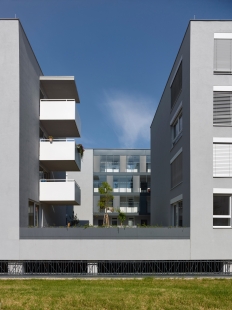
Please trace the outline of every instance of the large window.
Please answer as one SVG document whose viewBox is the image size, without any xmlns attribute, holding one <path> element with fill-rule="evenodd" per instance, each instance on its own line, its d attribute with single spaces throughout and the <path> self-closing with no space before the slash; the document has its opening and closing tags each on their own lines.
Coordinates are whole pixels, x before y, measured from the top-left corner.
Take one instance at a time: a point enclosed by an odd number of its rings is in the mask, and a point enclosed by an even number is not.
<svg viewBox="0 0 232 310">
<path fill-rule="evenodd" d="M 173 107 L 177 100 L 181 92 L 182 88 L 182 62 L 181 62 L 175 76 L 173 81 L 171 85 L 171 108 Z"/>
<path fill-rule="evenodd" d="M 219 227 L 231 227 L 231 196 L 225 195 L 214 195 L 213 198 L 213 226 L 218 228 Z"/>
<path fill-rule="evenodd" d="M 119 172 L 120 166 L 120 156 L 118 155 L 102 155 L 100 158 L 100 172 Z"/>
<path fill-rule="evenodd" d="M 120 209 L 122 212 L 129 213 L 138 213 L 139 211 L 139 196 L 121 196 L 120 199 Z"/>
<path fill-rule="evenodd" d="M 172 161 L 171 162 L 171 188 L 173 188 L 182 182 L 182 176 L 183 178 L 182 171 L 182 152 Z"/>
<path fill-rule="evenodd" d="M 139 172 L 140 170 L 140 156 L 134 155 L 136 156 L 127 156 L 127 172 Z"/>
<path fill-rule="evenodd" d="M 221 37 L 222 38 L 215 38 L 214 43 L 214 73 L 223 74 L 231 74 L 232 72 L 232 34 L 217 34 L 217 37 Z M 223 38 L 223 37 L 227 37 L 228 38 Z"/>
<path fill-rule="evenodd" d="M 232 91 L 214 91 L 213 106 L 213 124 L 219 126 L 232 126 Z"/>
<path fill-rule="evenodd" d="M 93 182 L 94 186 L 94 192 L 98 192 L 99 187 L 102 185 L 102 182 L 106 182 L 106 176 L 96 175 L 94 175 L 93 180 L 94 178 Z"/>
<path fill-rule="evenodd" d="M 214 143 L 213 146 L 213 177 L 232 177 L 232 144 L 220 143 Z"/>
<path fill-rule="evenodd" d="M 133 177 L 131 176 L 114 176 L 113 179 L 113 191 L 116 192 L 132 192 L 133 190 Z"/>
<path fill-rule="evenodd" d="M 151 183 L 150 180 L 150 175 L 141 175 L 140 178 L 140 192 L 146 193 L 144 192 L 150 192 Z"/>
</svg>

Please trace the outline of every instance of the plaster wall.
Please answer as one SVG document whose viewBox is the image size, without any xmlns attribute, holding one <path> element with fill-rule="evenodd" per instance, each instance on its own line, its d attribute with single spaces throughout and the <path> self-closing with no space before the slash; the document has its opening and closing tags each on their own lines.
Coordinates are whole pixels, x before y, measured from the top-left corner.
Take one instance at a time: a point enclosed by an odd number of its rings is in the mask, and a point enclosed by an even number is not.
<svg viewBox="0 0 232 310">
<path fill-rule="evenodd" d="M 80 206 L 74 206 L 74 213 L 78 215 L 76 216 L 80 219 L 84 221 L 89 221 L 89 224 L 93 224 L 93 150 L 91 149 L 86 149 L 84 153 L 83 160 L 82 158 L 81 171 L 79 172 L 67 172 L 68 179 L 75 179 L 81 190 L 81 202 Z"/>
</svg>

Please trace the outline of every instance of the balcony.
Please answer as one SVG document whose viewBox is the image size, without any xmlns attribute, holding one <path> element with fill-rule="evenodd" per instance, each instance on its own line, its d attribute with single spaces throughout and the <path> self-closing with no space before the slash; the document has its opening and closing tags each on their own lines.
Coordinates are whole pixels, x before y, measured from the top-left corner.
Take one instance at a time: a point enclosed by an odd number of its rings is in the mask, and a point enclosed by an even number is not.
<svg viewBox="0 0 232 310">
<path fill-rule="evenodd" d="M 50 180 L 43 179 L 41 180 L 40 181 L 40 202 L 49 204 L 58 205 L 80 205 L 81 199 L 81 192 L 80 188 L 77 183 L 73 180 L 52 179 Z"/>
<path fill-rule="evenodd" d="M 44 99 L 40 101 L 40 123 L 43 129 L 46 131 L 48 135 L 55 137 L 63 138 L 68 137 L 80 137 L 81 124 L 75 100 L 60 100 L 56 99 L 52 100 Z"/>
<path fill-rule="evenodd" d="M 77 150 L 75 140 L 73 139 L 56 139 L 52 140 L 40 139 L 40 163 L 46 170 L 51 171 L 81 171 L 81 157 Z"/>
</svg>

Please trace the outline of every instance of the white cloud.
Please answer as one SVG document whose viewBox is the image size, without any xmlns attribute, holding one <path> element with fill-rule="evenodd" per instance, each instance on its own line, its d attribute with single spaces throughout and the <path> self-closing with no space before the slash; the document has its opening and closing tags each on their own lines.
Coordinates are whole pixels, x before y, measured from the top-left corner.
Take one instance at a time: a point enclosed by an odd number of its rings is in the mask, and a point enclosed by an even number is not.
<svg viewBox="0 0 232 310">
<path fill-rule="evenodd" d="M 121 147 L 126 148 L 130 148 L 139 147 L 139 145 L 144 145 L 144 142 L 148 143 L 150 139 L 150 126 L 155 112 L 156 106 L 155 102 L 148 98 L 136 95 L 121 93 L 123 92 L 110 91 L 112 92 L 105 92 L 105 105 L 106 111 L 110 121 L 111 127 L 113 122 L 116 134 L 118 137 Z"/>
</svg>

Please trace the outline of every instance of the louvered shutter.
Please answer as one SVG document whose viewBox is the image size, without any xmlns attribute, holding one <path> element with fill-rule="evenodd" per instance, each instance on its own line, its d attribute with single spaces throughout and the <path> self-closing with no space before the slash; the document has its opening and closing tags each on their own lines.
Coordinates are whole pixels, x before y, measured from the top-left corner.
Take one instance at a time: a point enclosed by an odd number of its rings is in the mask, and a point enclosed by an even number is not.
<svg viewBox="0 0 232 310">
<path fill-rule="evenodd" d="M 232 177 L 232 144 L 213 144 L 213 176 L 216 177 Z"/>
<path fill-rule="evenodd" d="M 175 187 L 176 186 L 180 183 L 182 182 L 182 153 L 180 153 L 180 154 L 171 164 L 171 188 Z"/>
<path fill-rule="evenodd" d="M 232 40 L 228 39 L 215 39 L 214 42 L 214 71 L 220 73 L 232 73 Z"/>
<path fill-rule="evenodd" d="M 213 111 L 213 123 L 214 125 L 225 126 L 232 126 L 232 92 L 226 92 L 214 91 Z"/>
</svg>

